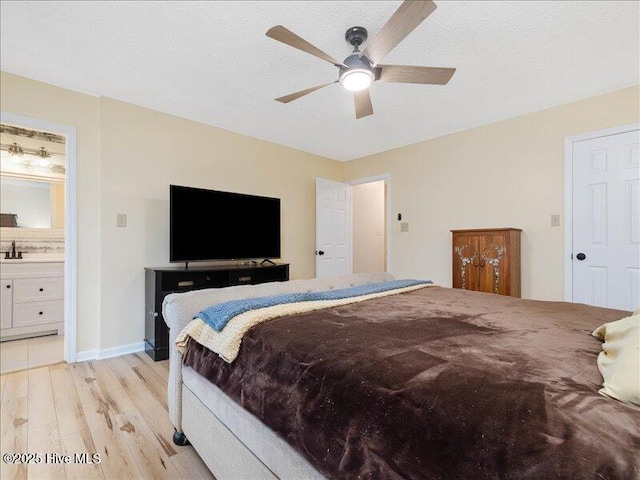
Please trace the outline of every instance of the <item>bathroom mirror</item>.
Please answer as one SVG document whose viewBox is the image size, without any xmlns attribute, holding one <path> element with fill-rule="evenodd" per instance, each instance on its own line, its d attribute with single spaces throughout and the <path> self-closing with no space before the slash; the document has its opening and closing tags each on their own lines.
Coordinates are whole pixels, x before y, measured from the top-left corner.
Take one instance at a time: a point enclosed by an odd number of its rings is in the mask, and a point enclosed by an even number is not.
<svg viewBox="0 0 640 480">
<path fill-rule="evenodd" d="M 64 228 L 64 182 L 54 182 L 0 175 L 0 213 L 15 216 L 15 226 L 19 228 L 44 229 L 55 229 Z M 13 226 L 14 222 L 10 224 L 4 223 L 8 218 L 4 215 L 3 226 Z"/>
</svg>

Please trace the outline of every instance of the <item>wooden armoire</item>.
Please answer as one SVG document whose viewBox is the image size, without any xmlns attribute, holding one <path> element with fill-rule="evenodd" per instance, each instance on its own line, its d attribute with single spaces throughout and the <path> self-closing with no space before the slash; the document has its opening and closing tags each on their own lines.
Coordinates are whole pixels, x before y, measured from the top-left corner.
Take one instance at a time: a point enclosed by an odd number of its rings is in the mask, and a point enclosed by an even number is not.
<svg viewBox="0 0 640 480">
<path fill-rule="evenodd" d="M 521 229 L 511 228 L 496 228 L 489 229 L 452 230 L 453 287 L 517 297 L 521 297 L 520 244 Z"/>
</svg>

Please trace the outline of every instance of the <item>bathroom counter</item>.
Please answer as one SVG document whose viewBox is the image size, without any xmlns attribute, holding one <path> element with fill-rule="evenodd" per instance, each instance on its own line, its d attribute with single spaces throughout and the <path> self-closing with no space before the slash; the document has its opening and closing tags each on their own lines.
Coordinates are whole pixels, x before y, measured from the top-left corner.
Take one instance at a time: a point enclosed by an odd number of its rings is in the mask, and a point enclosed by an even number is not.
<svg viewBox="0 0 640 480">
<path fill-rule="evenodd" d="M 5 259 L 4 254 L 0 256 L 0 263 L 5 264 L 38 263 L 62 263 L 66 260 L 64 254 L 31 253 L 23 253 L 23 259 Z"/>
</svg>

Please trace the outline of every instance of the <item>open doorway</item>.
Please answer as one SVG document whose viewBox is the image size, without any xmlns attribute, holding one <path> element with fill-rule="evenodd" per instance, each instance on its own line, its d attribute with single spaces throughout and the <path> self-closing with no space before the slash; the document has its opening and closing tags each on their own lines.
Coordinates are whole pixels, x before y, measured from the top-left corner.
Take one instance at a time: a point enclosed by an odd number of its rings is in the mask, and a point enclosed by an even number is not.
<svg viewBox="0 0 640 480">
<path fill-rule="evenodd" d="M 354 180 L 349 182 L 353 187 L 353 273 L 366 273 L 390 270 L 389 262 L 390 222 L 390 176 L 387 174 L 378 176 Z"/>
<path fill-rule="evenodd" d="M 60 361 L 75 362 L 77 330 L 76 307 L 76 271 L 77 267 L 76 236 L 76 128 L 2 111 L 0 120 L 2 127 L 2 171 L 3 195 L 2 202 L 3 224 L 0 234 L 2 246 L 2 342 L 3 364 L 10 344 L 17 347 L 17 342 L 26 342 L 27 365 L 23 368 Z M 16 194 L 15 198 L 5 198 L 10 191 Z M 10 370 L 20 368 L 2 364 Z"/>
</svg>

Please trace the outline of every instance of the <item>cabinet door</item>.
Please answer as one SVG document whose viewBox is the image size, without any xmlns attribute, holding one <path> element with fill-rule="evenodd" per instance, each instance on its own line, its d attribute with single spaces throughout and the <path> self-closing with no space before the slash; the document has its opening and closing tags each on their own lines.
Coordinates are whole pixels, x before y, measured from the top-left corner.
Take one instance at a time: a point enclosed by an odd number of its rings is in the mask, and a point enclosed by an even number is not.
<svg viewBox="0 0 640 480">
<path fill-rule="evenodd" d="M 453 287 L 463 289 L 474 290 L 478 290 L 478 264 L 479 260 L 478 247 L 478 235 L 464 234 L 454 234 L 453 239 Z"/>
<path fill-rule="evenodd" d="M 478 290 L 483 292 L 507 294 L 507 282 L 508 262 L 507 247 L 504 234 L 500 233 L 494 234 L 482 234 L 478 236 L 479 254 L 479 283 Z"/>
<path fill-rule="evenodd" d="M 0 329 L 12 328 L 12 293 L 13 291 L 12 280 L 2 280 L 0 300 L 1 301 L 0 310 Z"/>
</svg>

